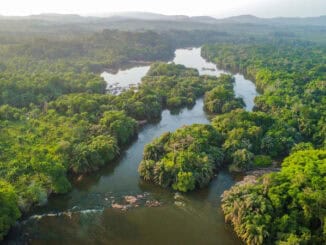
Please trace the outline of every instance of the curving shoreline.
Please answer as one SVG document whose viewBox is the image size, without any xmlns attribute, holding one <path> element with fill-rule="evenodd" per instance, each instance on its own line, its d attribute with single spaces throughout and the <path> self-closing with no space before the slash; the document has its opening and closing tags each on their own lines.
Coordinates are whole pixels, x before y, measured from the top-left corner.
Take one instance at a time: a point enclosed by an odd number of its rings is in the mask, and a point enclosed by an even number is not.
<svg viewBox="0 0 326 245">
<path fill-rule="evenodd" d="M 217 241 L 216 238 L 230 244 L 240 244 L 232 231 L 226 232 L 225 229 L 224 218 L 222 214 L 212 220 L 208 217 L 216 216 L 215 203 L 219 201 L 216 194 L 220 195 L 226 189 L 232 186 L 234 182 L 233 177 L 228 173 L 222 170 L 212 181 L 208 187 L 201 191 L 187 195 L 187 201 L 185 205 L 178 200 L 174 200 L 174 193 L 157 188 L 140 180 L 137 171 L 138 164 L 140 161 L 143 148 L 145 144 L 162 133 L 168 131 L 173 131 L 185 124 L 202 123 L 209 123 L 206 113 L 203 110 L 203 99 L 197 99 L 194 107 L 190 109 L 182 109 L 180 113 L 176 115 L 172 115 L 168 110 L 163 110 L 161 121 L 156 124 L 145 124 L 139 132 L 138 139 L 130 146 L 126 150 L 119 159 L 117 163 L 106 167 L 97 172 L 84 176 L 69 194 L 51 197 L 47 206 L 37 208 L 33 211 L 36 215 L 53 211 L 65 212 L 77 205 L 83 210 L 93 209 L 96 206 L 101 207 L 101 205 L 106 206 L 105 193 L 112 192 L 119 197 L 141 195 L 144 191 L 150 193 L 159 202 L 168 203 L 157 210 L 150 209 L 146 212 L 143 208 L 137 209 L 130 209 L 125 215 L 130 218 L 139 213 L 145 212 L 142 218 L 142 223 L 139 219 L 134 221 L 140 229 L 145 231 L 155 224 L 155 226 L 160 226 L 160 224 L 148 217 L 166 217 L 178 224 L 179 220 L 178 216 L 182 215 L 189 223 L 193 218 L 191 210 L 197 210 L 199 217 L 207 217 L 205 221 L 201 219 L 197 220 L 206 228 L 208 239 L 212 241 Z M 47 217 L 48 226 L 62 236 L 67 236 L 64 231 L 55 229 L 52 225 L 57 224 L 59 217 L 55 216 Z M 28 227 L 29 239 L 33 239 L 33 230 L 41 228 L 42 220 L 39 220 Z M 181 232 L 185 229 L 194 232 L 195 228 L 190 226 L 188 228 L 178 225 L 174 227 Z M 221 70 L 203 70 L 199 67 L 200 73 L 211 73 L 220 74 Z M 223 224 L 218 231 L 218 237 L 212 223 Z M 164 239 L 161 235 L 152 231 L 152 237 Z M 68 225 L 70 221 L 75 228 L 74 220 L 65 220 L 62 225 Z M 197 231 L 191 236 L 193 241 L 198 241 Z M 194 51 L 190 49 L 180 50 L 181 54 Z M 118 209 L 124 209 L 124 205 L 117 201 Z M 117 215 L 107 211 L 98 217 L 105 215 Z M 174 208 L 178 208 L 179 215 L 174 214 Z M 200 55 L 200 50 L 195 49 L 196 53 Z M 203 58 L 199 56 L 201 64 Z M 109 222 L 106 217 L 105 223 Z M 88 229 L 92 229 L 87 224 Z M 143 238 L 139 237 L 139 242 Z"/>
</svg>

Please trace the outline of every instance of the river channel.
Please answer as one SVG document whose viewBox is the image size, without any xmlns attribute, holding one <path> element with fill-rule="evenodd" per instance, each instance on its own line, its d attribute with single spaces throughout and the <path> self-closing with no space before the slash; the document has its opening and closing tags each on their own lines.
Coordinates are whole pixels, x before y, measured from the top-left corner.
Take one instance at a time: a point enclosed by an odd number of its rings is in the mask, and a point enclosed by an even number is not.
<svg viewBox="0 0 326 245">
<path fill-rule="evenodd" d="M 197 123 L 208 124 L 209 121 L 203 109 L 203 99 L 198 99 L 194 107 L 181 110 L 177 115 L 167 110 L 162 111 L 162 119 L 158 123 L 145 125 L 140 131 L 138 137 L 126 150 L 116 162 L 97 172 L 73 181 L 73 187 L 72 191 L 64 195 L 51 196 L 46 206 L 36 208 L 22 220 L 19 226 L 10 233 L 8 244 L 14 244 L 24 240 L 31 244 L 176 244 L 242 244 L 233 233 L 231 226 L 225 224 L 224 219 L 220 206 L 220 195 L 235 183 L 235 178 L 226 169 L 219 172 L 207 188 L 187 194 L 180 195 L 170 190 L 166 190 L 152 185 L 141 180 L 137 172 L 138 165 L 141 160 L 144 146 L 163 133 L 169 131 L 174 131 L 181 126 Z M 226 71 L 219 70 L 215 65 L 204 60 L 200 54 L 200 48 L 176 50 L 173 62 L 197 69 L 201 74 L 217 76 Z M 139 83 L 148 70 L 150 66 L 143 66 L 118 71 L 116 74 L 105 72 L 101 75 L 108 83 L 108 88 L 113 85 L 120 88 L 126 88 L 131 84 Z M 254 83 L 246 79 L 241 74 L 234 74 L 236 81 L 234 87 L 236 95 L 244 99 L 248 111 L 252 110 L 254 103 L 254 98 L 257 94 Z M 138 196 L 139 200 L 136 205 L 132 205 L 126 210 L 112 208 L 112 204 L 123 203 L 125 196 Z"/>
</svg>

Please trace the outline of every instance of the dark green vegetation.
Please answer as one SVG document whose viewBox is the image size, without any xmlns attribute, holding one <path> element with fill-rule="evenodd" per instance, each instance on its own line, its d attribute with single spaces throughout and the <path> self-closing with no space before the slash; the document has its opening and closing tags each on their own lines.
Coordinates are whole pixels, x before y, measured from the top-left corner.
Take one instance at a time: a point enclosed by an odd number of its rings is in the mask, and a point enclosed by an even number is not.
<svg viewBox="0 0 326 245">
<path fill-rule="evenodd" d="M 108 31 L 106 30 L 100 33 L 60 36 L 55 38 L 41 35 L 36 37 L 27 35 L 22 35 L 17 41 L 14 37 L 10 44 L 0 40 L 0 87 L 1 91 L 0 96 L 0 103 L 20 107 L 28 106 L 30 103 L 39 104 L 53 100 L 64 94 L 85 92 L 90 93 L 104 93 L 106 88 L 106 84 L 100 76 L 96 72 L 101 72 L 104 68 L 108 67 L 112 68 L 125 63 L 131 60 L 140 61 L 144 60 L 149 61 L 160 59 L 166 59 L 173 56 L 174 48 L 167 40 L 163 40 L 159 34 L 152 32 L 133 33 L 116 31 Z"/>
<path fill-rule="evenodd" d="M 75 86 L 73 79 L 62 80 L 58 78 L 54 81 L 50 71 L 41 71 L 49 77 L 44 76 L 41 84 L 27 76 L 16 87 L 15 82 L 16 76 L 14 72 L 11 82 L 3 78 L 2 103 L 0 110 L 0 130 L 1 134 L 0 143 L 0 177 L 12 186 L 11 190 L 15 199 L 10 199 L 10 205 L 19 213 L 18 207 L 25 212 L 34 204 L 45 204 L 50 193 L 66 193 L 70 188 L 70 184 L 67 178 L 67 172 L 82 174 L 96 170 L 115 159 L 123 149 L 137 134 L 137 120 L 155 120 L 160 118 L 161 112 L 166 107 L 176 109 L 195 103 L 195 99 L 219 84 L 219 79 L 214 77 L 200 76 L 196 70 L 186 68 L 179 65 L 159 63 L 154 63 L 139 88 L 123 92 L 119 95 L 105 94 L 105 83 L 96 78 L 99 82 L 88 81 L 87 77 L 96 77 L 97 75 L 90 73 Z M 5 233 L 9 226 L 18 216 L 11 215 L 12 219 L 4 219 L 4 224 L 1 228 L 1 233 Z M 98 87 L 98 89 L 87 89 L 88 84 L 93 84 L 89 87 Z M 70 70 L 72 78 L 76 74 L 83 76 Z M 3 72 L 8 78 L 11 73 Z M 66 67 L 62 67 L 64 75 Z"/>
<path fill-rule="evenodd" d="M 326 92 L 325 88 L 326 72 L 326 47 L 310 43 L 285 43 L 281 42 L 277 44 L 243 45 L 232 45 L 204 46 L 203 55 L 225 68 L 235 70 L 240 70 L 255 80 L 257 87 L 264 93 L 255 99 L 255 112 L 251 113 L 236 111 L 217 117 L 213 123 L 218 130 L 224 134 L 232 147 L 240 148 L 248 150 L 255 154 L 264 154 L 274 157 L 280 157 L 288 155 L 292 147 L 299 142 L 311 142 L 316 148 L 325 145 L 326 134 L 325 117 Z M 242 146 L 234 140 L 241 142 Z"/>
<path fill-rule="evenodd" d="M 185 69 L 185 67 L 181 65 L 168 64 L 164 63 L 157 63 L 152 65 L 147 75 L 142 79 L 142 83 L 139 89 L 147 91 L 151 89 L 158 95 L 159 95 L 164 106 L 171 109 L 179 108 L 182 106 L 191 106 L 195 104 L 195 99 L 202 95 L 206 92 L 216 87 L 220 84 L 230 82 L 231 78 L 229 75 L 222 79 L 210 76 L 199 76 L 198 70 L 192 69 Z"/>
<path fill-rule="evenodd" d="M 307 150 L 305 151 L 299 151 L 286 158 L 283 162 L 281 171 L 277 173 L 267 174 L 253 182 L 245 182 L 234 186 L 228 191 L 224 192 L 222 202 L 222 208 L 225 214 L 226 221 L 231 222 L 237 235 L 248 244 L 325 244 L 326 238 L 326 150 Z"/>
<path fill-rule="evenodd" d="M 172 186 L 173 189 L 184 192 L 193 190 L 197 187 L 203 187 L 207 185 L 212 178 L 216 169 L 221 166 L 223 158 L 223 154 L 220 149 L 221 137 L 210 125 L 196 125 L 186 126 L 177 130 L 173 133 L 167 133 L 156 139 L 145 147 L 143 159 L 139 167 L 139 173 L 145 180 L 154 182 L 154 183 L 164 187 L 168 187 Z"/>
<path fill-rule="evenodd" d="M 222 165 L 224 158 L 224 154 L 221 149 L 222 145 L 222 134 L 218 133 L 212 126 L 204 125 L 194 125 L 189 127 L 185 127 L 173 133 L 167 133 L 146 146 L 144 152 L 143 159 L 139 167 L 139 174 L 146 180 L 164 187 L 171 187 L 175 190 L 186 192 L 198 188 L 204 187 L 209 183 L 217 169 Z M 234 79 L 229 75 L 222 75 L 218 78 L 207 76 L 198 76 L 198 71 L 191 69 L 185 70 L 183 66 L 170 64 L 159 63 L 153 65 L 145 78 L 140 88 L 144 86 L 152 87 L 162 96 L 164 103 L 169 108 L 174 108 L 186 105 L 194 105 L 196 97 L 201 96 L 205 93 L 205 109 L 212 113 L 216 113 L 220 110 L 227 112 L 235 108 L 243 107 L 244 104 L 242 99 L 236 99 L 233 90 L 233 85 Z"/>
<path fill-rule="evenodd" d="M 248 112 L 242 109 L 242 102 L 234 98 L 232 90 L 232 80 L 228 77 L 228 83 L 222 83 L 205 94 L 205 107 L 209 112 L 220 113 L 212 121 L 213 130 L 210 134 L 195 138 L 198 145 L 210 138 L 212 134 L 216 134 L 214 139 L 206 142 L 214 142 L 215 151 L 218 155 L 219 164 L 208 168 L 210 173 L 223 163 L 228 163 L 231 171 L 245 171 L 257 168 L 264 168 L 275 164 L 285 157 L 280 172 L 264 175 L 257 180 L 233 187 L 230 191 L 226 191 L 223 198 L 223 209 L 227 221 L 231 222 L 238 236 L 248 244 L 324 244 L 326 240 L 325 222 L 326 218 L 326 190 L 325 153 L 323 149 L 326 145 L 326 100 L 326 50 L 324 45 L 296 40 L 280 40 L 248 43 L 206 45 L 202 50 L 203 56 L 225 69 L 242 72 L 254 80 L 262 95 L 256 97 L 254 112 Z M 162 186 L 185 192 L 206 185 L 212 178 L 211 174 L 202 175 L 197 166 L 206 166 L 206 161 L 199 158 L 195 161 L 183 152 L 188 151 L 187 136 L 178 136 L 186 130 L 182 128 L 173 133 L 167 133 L 146 146 L 143 159 L 138 170 L 144 178 Z M 190 137 L 195 133 L 200 125 L 186 128 Z M 199 147 L 192 151 L 198 156 L 209 153 Z"/>
<path fill-rule="evenodd" d="M 243 108 L 245 104 L 241 98 L 235 98 L 235 96 L 233 88 L 234 78 L 228 75 L 224 75 L 222 74 L 219 78 L 220 84 L 205 94 L 204 102 L 205 104 L 205 110 L 211 113 L 217 114 L 229 112 L 237 108 Z"/>
<path fill-rule="evenodd" d="M 299 150 L 323 146 L 325 138 L 325 48 L 325 25 L 313 23 L 291 24 L 291 29 L 286 25 L 262 23 L 255 19 L 249 24 L 232 20 L 221 21 L 209 20 L 178 20 L 158 21 L 130 20 L 115 21 L 97 18 L 84 18 L 77 16 L 38 16 L 25 19 L 8 19 L 0 17 L 0 208 L 0 240 L 20 215 L 20 211 L 26 211 L 34 204 L 45 204 L 50 193 L 66 193 L 70 188 L 67 172 L 82 174 L 96 170 L 113 161 L 137 134 L 137 120 L 154 120 L 159 118 L 163 108 L 175 109 L 193 105 L 196 98 L 205 94 L 205 108 L 212 113 L 230 112 L 214 119 L 213 127 L 199 125 L 183 128 L 165 137 L 160 155 L 145 155 L 149 163 L 148 168 L 140 168 L 141 174 L 164 186 L 172 186 L 175 190 L 186 191 L 206 185 L 212 177 L 214 170 L 225 160 L 233 162 L 236 169 L 244 170 L 256 166 L 269 166 L 272 158 L 278 158 Z M 225 76 L 219 79 L 198 75 L 197 71 L 179 66 L 155 63 L 137 90 L 126 91 L 117 96 L 105 94 L 106 84 L 98 74 L 105 68 L 115 68 L 134 62 L 164 60 L 171 58 L 176 47 L 199 45 L 205 43 L 231 43 L 227 45 L 205 46 L 203 54 L 223 67 L 241 70 L 253 77 L 263 93 L 256 101 L 256 112 L 248 113 L 241 110 L 229 111 L 243 106 L 242 102 L 234 98 L 231 76 Z M 313 215 L 312 224 L 316 229 L 310 234 L 317 237 L 319 230 L 318 220 L 325 222 Z M 120 31 L 134 28 L 137 32 Z M 152 167 L 161 172 L 152 172 Z"/>
<path fill-rule="evenodd" d="M 288 155 L 292 147 L 303 138 L 297 130 L 284 122 L 266 113 L 258 111 L 256 112 L 249 112 L 239 109 L 226 114 L 216 116 L 213 120 L 213 125 L 220 134 L 222 134 L 225 140 L 223 144 L 223 149 L 225 152 L 226 160 L 233 165 L 231 165 L 232 170 L 239 171 L 249 170 L 254 165 L 267 165 L 261 162 L 266 160 L 268 157 L 277 158 Z"/>
<path fill-rule="evenodd" d="M 0 204 L 1 202 L 0 209 L 0 239 L 1 241 L 12 224 L 13 225 L 20 216 L 20 214 L 19 210 L 17 206 L 17 196 L 15 192 L 13 187 L 8 183 L 1 180 L 0 183 Z"/>
<path fill-rule="evenodd" d="M 22 33 L 42 34 L 51 35 L 55 37 L 64 33 L 71 33 L 69 35 L 84 34 L 101 31 L 105 29 L 131 31 L 137 31 L 150 30 L 162 33 L 168 38 L 184 45 L 198 45 L 216 40 L 216 33 L 219 33 L 224 40 L 228 39 L 233 42 L 248 40 L 251 42 L 256 39 L 262 39 L 267 37 L 272 39 L 281 37 L 287 39 L 291 39 L 312 40 L 320 42 L 325 42 L 325 16 L 310 18 L 280 18 L 266 19 L 248 15 L 243 16 L 239 16 L 223 19 L 216 19 L 206 16 L 193 17 L 181 16 L 164 16 L 160 15 L 147 19 L 143 12 L 138 16 L 115 16 L 106 18 L 90 17 L 83 17 L 76 15 L 67 15 L 47 14 L 18 18 L 0 16 L 0 40 L 8 40 L 8 37 L 18 36 Z"/>
<path fill-rule="evenodd" d="M 324 149 L 326 141 L 326 100 L 326 51 L 325 46 L 297 41 L 286 42 L 280 41 L 276 43 L 265 43 L 253 45 L 244 44 L 240 45 L 207 45 L 202 50 L 204 56 L 224 68 L 242 72 L 254 79 L 263 95 L 256 97 L 254 112 L 246 112 L 242 110 L 235 110 L 223 115 L 219 115 L 213 119 L 213 125 L 217 131 L 225 140 L 222 148 L 225 153 L 226 160 L 231 162 L 231 170 L 247 170 L 253 167 L 261 167 L 270 166 L 272 158 L 277 159 L 282 158 L 290 154 L 283 162 L 281 172 L 264 175 L 256 181 L 234 186 L 231 190 L 225 192 L 222 206 L 227 221 L 231 222 L 238 236 L 248 244 L 324 244 L 326 240 L 325 222 L 326 218 L 326 168 L 325 150 L 312 150 L 319 148 Z"/>
<path fill-rule="evenodd" d="M 272 165 L 272 159 L 279 159 L 288 155 L 293 147 L 302 142 L 310 142 L 316 147 L 322 147 L 326 138 L 325 123 L 325 100 L 326 96 L 325 85 L 325 62 L 324 48 L 311 44 L 302 44 L 298 42 L 296 49 L 292 49 L 292 43 L 273 45 L 268 43 L 253 46 L 245 45 L 213 45 L 204 47 L 203 53 L 207 58 L 211 59 L 224 68 L 243 71 L 255 79 L 257 85 L 264 94 L 255 99 L 256 104 L 254 112 L 248 112 L 242 109 L 235 109 L 243 107 L 243 102 L 239 99 L 235 99 L 232 87 L 232 77 L 224 75 L 219 78 L 220 84 L 205 94 L 205 109 L 213 113 L 226 113 L 216 116 L 213 120 L 213 126 L 223 138 L 222 148 L 224 155 L 224 162 L 231 163 L 230 169 L 234 171 L 244 171 L 256 167 L 266 167 Z M 285 57 L 296 57 L 292 63 Z M 307 61 L 301 60 L 307 57 Z"/>
<path fill-rule="evenodd" d="M 127 145 L 137 132 L 137 119 L 142 120 L 146 119 L 151 120 L 159 118 L 162 110 L 166 106 L 176 108 L 194 103 L 194 99 L 218 83 L 218 78 L 200 77 L 196 71 L 182 66 L 168 65 L 159 63 L 153 65 L 137 91 L 131 90 L 122 93 L 118 96 L 91 92 L 85 93 L 72 93 L 60 96 L 52 101 L 23 108 L 18 108 L 7 105 L 0 106 L 1 130 L 1 138 L 0 143 L 1 155 L 0 176 L 15 187 L 14 192 L 18 194 L 19 200 L 16 204 L 23 210 L 27 210 L 34 203 L 41 204 L 46 202 L 49 193 L 63 193 L 69 190 L 70 184 L 66 177 L 67 170 L 76 173 L 84 173 L 95 170 L 116 158 L 123 146 Z M 170 103 L 181 99 L 181 103 Z M 164 75 L 167 70 L 168 74 Z"/>
<path fill-rule="evenodd" d="M 10 187 L 3 189 L 12 191 L 8 205 L 1 213 L 0 233 L 2 237 L 17 218 L 20 210 L 25 211 L 30 209 L 32 204 L 45 204 L 50 193 L 65 193 L 71 188 L 66 174 L 70 172 L 81 174 L 96 170 L 108 163 L 113 161 L 137 133 L 137 120 L 152 120 L 160 118 L 161 110 L 168 105 L 174 108 L 194 103 L 194 99 L 216 84 L 216 78 L 207 78 L 205 84 L 195 71 L 179 67 L 175 69 L 188 76 L 181 79 L 178 73 L 173 79 L 170 74 L 161 77 L 161 84 L 168 84 L 174 79 L 179 81 L 173 83 L 173 87 L 165 85 L 164 89 L 153 87 L 149 78 L 138 91 L 130 90 L 117 96 L 106 94 L 106 84 L 98 73 L 107 67 L 113 68 L 131 61 L 142 61 L 165 60 L 171 57 L 177 44 L 157 33 L 149 31 L 132 33 L 113 30 L 106 30 L 98 32 L 72 32 L 68 34 L 59 31 L 54 34 L 36 28 L 33 32 L 15 30 L 9 33 L 0 28 L 0 179 Z M 175 66 L 170 64 L 169 69 Z M 6 212 L 10 218 L 6 218 Z"/>
</svg>

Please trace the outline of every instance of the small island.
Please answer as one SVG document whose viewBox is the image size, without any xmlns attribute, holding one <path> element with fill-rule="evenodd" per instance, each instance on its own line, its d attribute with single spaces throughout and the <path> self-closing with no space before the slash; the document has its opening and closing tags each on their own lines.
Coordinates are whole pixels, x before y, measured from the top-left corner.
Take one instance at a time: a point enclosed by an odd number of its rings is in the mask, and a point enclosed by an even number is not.
<svg viewBox="0 0 326 245">
<path fill-rule="evenodd" d="M 156 139 L 145 147 L 142 161 L 139 166 L 138 170 L 140 175 L 144 180 L 152 182 L 163 187 L 172 187 L 172 189 L 183 192 L 191 191 L 197 188 L 205 187 L 213 177 L 215 172 L 223 164 L 223 153 L 219 147 L 221 143 L 221 136 L 216 132 L 212 126 L 208 125 L 195 125 L 183 127 L 172 133 L 169 132 Z"/>
</svg>

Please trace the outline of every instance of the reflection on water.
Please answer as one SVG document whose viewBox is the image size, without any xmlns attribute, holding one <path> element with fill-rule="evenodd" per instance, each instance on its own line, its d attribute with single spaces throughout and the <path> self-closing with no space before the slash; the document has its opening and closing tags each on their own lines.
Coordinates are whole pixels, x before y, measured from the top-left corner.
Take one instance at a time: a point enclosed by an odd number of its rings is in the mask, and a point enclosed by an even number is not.
<svg viewBox="0 0 326 245">
<path fill-rule="evenodd" d="M 234 76 L 235 78 L 234 91 L 236 96 L 242 98 L 244 101 L 246 106 L 246 110 L 251 111 L 253 111 L 252 110 L 254 106 L 254 98 L 259 95 L 257 91 L 256 92 L 256 87 L 254 83 L 251 81 L 245 78 L 243 75 L 239 74 L 235 74 Z"/>
<path fill-rule="evenodd" d="M 228 73 L 230 72 L 218 69 L 214 63 L 208 62 L 203 58 L 201 56 L 201 48 L 194 48 L 192 49 L 180 49 L 175 52 L 176 55 L 173 62 L 177 64 L 182 64 L 187 67 L 199 69 L 198 70 L 201 75 L 209 75 L 218 76 L 223 73 Z M 245 79 L 243 75 L 239 74 L 234 75 L 235 80 L 234 89 L 235 95 L 242 98 L 245 103 L 247 111 L 252 111 L 254 104 L 254 99 L 258 94 L 255 85 L 252 81 Z"/>
<path fill-rule="evenodd" d="M 224 190 L 233 185 L 235 180 L 227 171 L 222 170 L 210 184 L 207 188 L 183 195 L 176 201 L 175 193 L 150 184 L 141 180 L 137 172 L 138 165 L 141 160 L 144 145 L 167 131 L 174 131 L 181 126 L 197 123 L 207 124 L 209 122 L 203 110 L 203 99 L 198 99 L 194 107 L 182 109 L 178 114 L 174 114 L 167 110 L 162 111 L 162 120 L 155 124 L 149 124 L 143 127 L 134 143 L 128 148 L 116 162 L 97 172 L 73 181 L 73 190 L 65 195 L 51 196 L 48 205 L 34 209 L 33 214 L 9 233 L 9 242 L 28 241 L 33 244 L 159 244 L 240 244 L 229 226 L 224 223 L 224 217 L 219 207 L 220 197 Z M 200 48 L 176 50 L 175 63 L 198 69 L 200 74 L 217 75 L 223 73 L 214 64 L 206 62 L 200 55 Z M 117 82 L 124 86 L 134 83 L 138 83 L 150 68 L 146 66 L 117 72 L 117 74 L 102 74 L 107 82 Z M 236 94 L 244 98 L 248 110 L 252 109 L 254 97 L 256 93 L 254 84 L 237 74 L 235 88 Z M 141 195 L 145 198 L 137 203 L 138 207 L 134 206 L 127 211 L 123 211 L 111 208 L 112 203 L 120 203 L 125 195 Z M 146 207 L 146 201 L 156 200 L 162 204 L 158 207 Z"/>
<path fill-rule="evenodd" d="M 134 86 L 140 83 L 142 78 L 148 71 L 150 67 L 151 66 L 142 66 L 138 67 L 134 67 L 126 70 L 120 70 L 116 73 L 115 74 L 107 72 L 103 72 L 101 75 L 104 79 L 108 83 L 107 88 L 110 92 L 114 94 L 118 94 L 122 89 L 125 89 L 131 86 Z"/>
<path fill-rule="evenodd" d="M 196 69 L 199 71 L 200 75 L 207 75 L 218 76 L 223 73 L 228 73 L 224 71 L 217 68 L 215 64 L 208 62 L 203 58 L 201 56 L 201 48 L 193 48 L 191 49 L 180 49 L 176 50 L 175 55 L 173 62 L 177 64 L 181 64 L 187 67 Z"/>
<path fill-rule="evenodd" d="M 118 94 L 122 89 L 126 89 L 132 86 L 136 85 L 140 83 L 143 76 L 145 76 L 151 66 L 147 66 L 143 66 L 135 67 L 125 70 L 120 70 L 116 73 L 103 72 L 101 75 L 108 84 L 108 90 L 114 94 Z M 223 73 L 229 73 L 229 72 L 217 68 L 215 64 L 207 61 L 201 57 L 201 48 L 192 48 L 190 49 L 179 49 L 175 51 L 175 56 L 172 62 L 179 64 L 185 65 L 186 67 L 193 68 L 197 69 L 201 75 L 207 75 L 218 76 Z M 235 80 L 234 90 L 237 97 L 242 97 L 246 105 L 246 109 L 250 111 L 254 108 L 254 99 L 258 94 L 255 85 L 251 80 L 245 79 L 243 75 L 238 73 L 234 74 Z"/>
</svg>

